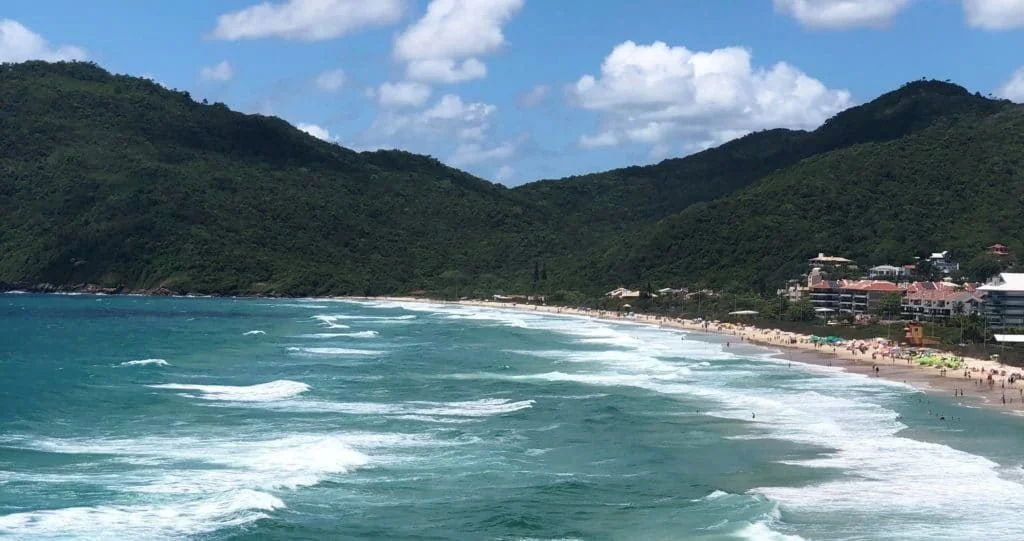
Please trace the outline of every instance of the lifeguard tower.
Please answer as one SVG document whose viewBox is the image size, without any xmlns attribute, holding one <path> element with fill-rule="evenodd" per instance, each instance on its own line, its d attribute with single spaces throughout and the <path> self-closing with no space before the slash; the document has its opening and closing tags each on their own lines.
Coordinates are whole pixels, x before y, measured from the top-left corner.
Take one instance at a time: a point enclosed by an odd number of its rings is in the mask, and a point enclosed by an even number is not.
<svg viewBox="0 0 1024 541">
<path fill-rule="evenodd" d="M 905 337 L 908 344 L 913 347 L 925 347 L 938 344 L 938 340 L 926 336 L 924 325 L 919 322 L 910 322 L 904 327 Z"/>
</svg>

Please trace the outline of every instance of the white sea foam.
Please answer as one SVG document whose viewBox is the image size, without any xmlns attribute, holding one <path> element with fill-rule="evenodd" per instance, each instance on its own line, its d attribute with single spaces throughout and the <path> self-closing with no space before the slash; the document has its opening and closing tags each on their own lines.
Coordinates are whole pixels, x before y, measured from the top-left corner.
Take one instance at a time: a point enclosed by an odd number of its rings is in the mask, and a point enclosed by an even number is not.
<svg viewBox="0 0 1024 541">
<path fill-rule="evenodd" d="M 265 331 L 259 330 L 251 330 L 244 333 L 242 334 L 248 336 L 257 335 L 266 335 Z"/>
<path fill-rule="evenodd" d="M 316 309 L 327 309 L 330 307 L 326 305 L 320 305 L 308 303 L 277 303 L 270 306 L 279 307 L 301 308 Z"/>
<path fill-rule="evenodd" d="M 135 360 L 123 362 L 118 365 L 124 367 L 133 366 L 148 366 L 152 365 L 159 366 L 168 366 L 169 364 L 166 360 L 162 359 L 143 359 L 139 360 Z"/>
<path fill-rule="evenodd" d="M 304 383 L 288 380 L 276 380 L 267 383 L 245 386 L 202 385 L 190 384 L 166 384 L 148 385 L 153 388 L 189 391 L 196 391 L 203 393 L 197 397 L 207 400 L 248 402 L 265 402 L 286 399 L 308 391 L 310 387 Z"/>
<path fill-rule="evenodd" d="M 376 350 L 359 349 L 347 348 L 319 347 L 289 347 L 288 351 L 297 354 L 324 356 L 369 356 L 378 355 L 383 352 Z"/>
<path fill-rule="evenodd" d="M 379 331 L 368 330 L 366 331 L 330 333 L 315 333 L 300 335 L 299 338 L 327 339 L 336 338 L 373 338 L 379 336 Z"/>
<path fill-rule="evenodd" d="M 87 507 L 75 507 L 10 514 L 0 517 L 0 534 L 22 537 L 44 538 L 147 539 L 189 536 L 211 532 L 218 529 L 246 524 L 270 516 L 266 513 L 286 506 L 280 499 L 267 493 L 243 489 L 190 500 L 176 504 L 160 505 L 118 505 Z"/>
<path fill-rule="evenodd" d="M 757 522 L 746 526 L 735 533 L 735 536 L 752 541 L 804 541 L 804 538 L 797 535 L 787 535 L 774 531 L 766 522 Z"/>
<path fill-rule="evenodd" d="M 340 318 L 336 316 L 326 315 L 316 315 L 311 318 L 320 321 L 325 327 L 333 329 L 346 329 L 351 328 L 347 325 L 338 323 L 337 322 Z"/>
<path fill-rule="evenodd" d="M 713 492 L 701 498 L 692 500 L 690 500 L 694 502 L 705 501 L 711 501 L 719 499 L 731 495 L 730 493 L 724 491 L 718 490 L 714 490 Z"/>
<path fill-rule="evenodd" d="M 753 490 L 802 517 L 802 524 L 818 513 L 824 525 L 829 517 L 842 516 L 850 537 L 869 538 L 881 531 L 901 533 L 893 538 L 920 539 L 948 537 L 950 531 L 965 539 L 1024 539 L 1024 525 L 1005 519 L 1015 514 L 1015 503 L 1024 499 L 1024 485 L 1003 475 L 996 462 L 940 444 L 918 441 L 897 435 L 905 428 L 888 404 L 912 391 L 905 385 L 843 372 L 823 371 L 794 363 L 791 371 L 787 361 L 754 355 L 745 358 L 717 345 L 694 339 L 679 340 L 679 334 L 648 328 L 612 324 L 577 318 L 529 317 L 529 327 L 559 333 L 589 347 L 606 346 L 603 351 L 555 350 L 524 353 L 553 360 L 552 369 L 530 374 L 465 374 L 456 377 L 566 383 L 605 387 L 633 387 L 717 404 L 703 410 L 703 414 L 749 422 L 750 432 L 739 438 L 770 438 L 806 444 L 831 451 L 820 457 L 786 463 L 803 467 L 836 469 L 846 474 L 831 481 L 794 487 L 763 487 Z M 799 540 L 773 530 L 780 525 L 770 521 L 747 526 L 736 535 L 750 539 Z M 779 375 L 784 366 L 791 378 L 764 377 Z M 436 309 L 451 315 L 453 308 Z"/>
<path fill-rule="evenodd" d="M 513 401 L 508 399 L 479 399 L 481 400 L 446 402 L 415 401 L 396 403 L 351 402 L 337 402 L 310 400 L 296 400 L 277 403 L 269 406 L 278 409 L 283 409 L 292 411 L 340 413 L 358 415 L 376 415 L 395 416 L 415 420 L 436 420 L 441 417 L 454 417 L 477 418 L 510 413 L 530 408 L 536 403 L 532 400 Z M 418 419 L 410 416 L 418 416 Z"/>
<path fill-rule="evenodd" d="M 49 474 L 55 482 L 117 486 L 120 492 L 136 494 L 129 505 L 112 504 L 21 513 L 0 517 L 0 533 L 19 537 L 158 538 L 189 536 L 252 522 L 285 505 L 280 499 L 265 492 L 311 486 L 324 480 L 346 474 L 375 460 L 364 452 L 391 451 L 432 444 L 433 440 L 427 435 L 357 433 L 295 434 L 272 439 L 263 439 L 251 434 L 239 434 L 236 438 L 144 437 L 132 439 L 60 439 L 23 436 L 0 436 L 4 446 L 62 454 L 109 455 L 121 462 L 135 466 L 114 476 L 89 469 L 79 470 L 63 477 Z M 25 479 L 40 483 L 39 474 L 33 473 Z"/>
</svg>

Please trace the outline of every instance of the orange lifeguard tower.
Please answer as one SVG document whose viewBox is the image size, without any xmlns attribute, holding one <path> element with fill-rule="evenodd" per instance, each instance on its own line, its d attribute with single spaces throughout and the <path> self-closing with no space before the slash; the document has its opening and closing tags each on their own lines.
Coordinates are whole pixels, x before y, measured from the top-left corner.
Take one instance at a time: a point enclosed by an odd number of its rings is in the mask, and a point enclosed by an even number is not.
<svg viewBox="0 0 1024 541">
<path fill-rule="evenodd" d="M 926 336 L 924 326 L 919 322 L 910 322 L 904 327 L 905 337 L 909 344 L 914 347 L 923 347 L 938 344 L 938 340 Z"/>
</svg>

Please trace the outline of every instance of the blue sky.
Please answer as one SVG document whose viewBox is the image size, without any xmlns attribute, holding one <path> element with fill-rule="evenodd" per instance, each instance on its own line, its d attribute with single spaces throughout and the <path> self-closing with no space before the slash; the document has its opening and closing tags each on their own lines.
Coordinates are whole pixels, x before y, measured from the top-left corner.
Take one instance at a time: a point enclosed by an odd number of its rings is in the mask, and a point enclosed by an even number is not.
<svg viewBox="0 0 1024 541">
<path fill-rule="evenodd" d="M 397 148 L 428 154 L 487 179 L 511 185 L 656 161 L 706 148 L 755 130 L 778 127 L 812 129 L 837 112 L 921 77 L 948 79 L 974 90 L 1024 102 L 1024 0 L 368 0 L 326 0 L 126 2 L 119 0 L 5 0 L 0 8 L 0 61 L 88 59 L 114 72 L 140 75 L 245 112 L 277 115 L 317 136 L 354 149 Z"/>
</svg>

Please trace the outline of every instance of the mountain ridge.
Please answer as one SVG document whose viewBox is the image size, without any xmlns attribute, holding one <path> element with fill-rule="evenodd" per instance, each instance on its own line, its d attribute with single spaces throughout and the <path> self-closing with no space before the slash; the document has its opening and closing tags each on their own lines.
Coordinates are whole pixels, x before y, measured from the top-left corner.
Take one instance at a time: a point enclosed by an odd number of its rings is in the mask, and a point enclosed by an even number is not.
<svg viewBox="0 0 1024 541">
<path fill-rule="evenodd" d="M 695 266 L 673 247 L 680 237 L 715 239 L 692 221 L 708 209 L 733 210 L 728 201 L 779 194 L 757 186 L 775 186 L 780 176 L 804 174 L 803 163 L 862 146 L 905 140 L 921 133 L 967 132 L 965 126 L 1019 107 L 1004 101 L 988 100 L 950 83 L 920 80 L 839 114 L 814 131 L 772 130 L 757 132 L 690 156 L 553 181 L 549 180 L 508 188 L 447 166 L 433 158 L 396 150 L 357 152 L 311 137 L 278 118 L 233 112 L 224 105 L 195 102 L 188 93 L 170 90 L 144 79 L 110 74 L 95 64 L 31 62 L 0 67 L 0 283 L 96 284 L 103 287 L 207 293 L 308 295 L 400 293 L 423 289 L 451 294 L 565 289 L 595 293 L 622 282 L 716 282 L 716 274 L 759 255 L 755 249 Z M 726 276 L 759 287 L 774 279 L 773 270 Z"/>
</svg>

